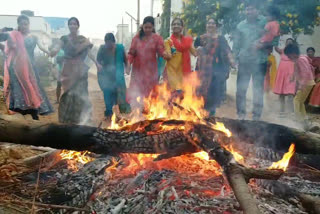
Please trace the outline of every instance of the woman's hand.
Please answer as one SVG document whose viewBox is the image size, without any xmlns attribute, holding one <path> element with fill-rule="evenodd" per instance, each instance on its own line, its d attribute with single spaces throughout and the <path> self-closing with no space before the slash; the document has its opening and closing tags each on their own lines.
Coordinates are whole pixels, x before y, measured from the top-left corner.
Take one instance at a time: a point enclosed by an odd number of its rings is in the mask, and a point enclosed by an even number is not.
<svg viewBox="0 0 320 214">
<path fill-rule="evenodd" d="M 234 60 L 233 59 L 230 63 L 230 67 L 234 69 L 238 68 L 237 67 L 237 66 Z"/>
<path fill-rule="evenodd" d="M 125 73 L 126 75 L 130 75 L 130 64 L 127 64 L 129 65 L 125 67 Z"/>
<path fill-rule="evenodd" d="M 163 58 L 166 60 L 170 60 L 172 57 L 173 56 L 169 53 L 165 51 L 163 55 Z"/>
<path fill-rule="evenodd" d="M 295 75 L 292 75 L 290 78 L 290 82 L 294 82 L 295 80 Z"/>
<path fill-rule="evenodd" d="M 101 72 L 102 68 L 102 65 L 98 63 L 96 63 L 97 71 L 100 72 Z"/>
</svg>

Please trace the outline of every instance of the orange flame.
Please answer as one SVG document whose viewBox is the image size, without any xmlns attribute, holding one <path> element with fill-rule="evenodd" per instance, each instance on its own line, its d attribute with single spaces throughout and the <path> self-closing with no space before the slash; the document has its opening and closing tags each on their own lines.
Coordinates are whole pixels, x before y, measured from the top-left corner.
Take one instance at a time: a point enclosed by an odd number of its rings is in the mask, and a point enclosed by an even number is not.
<svg viewBox="0 0 320 214">
<path fill-rule="evenodd" d="M 268 169 L 283 169 L 281 170 L 286 171 L 290 161 L 291 157 L 294 155 L 295 151 L 295 144 L 291 144 L 291 146 L 289 148 L 288 152 L 284 154 L 283 158 L 279 161 L 278 162 L 274 162 Z"/>
<path fill-rule="evenodd" d="M 197 72 L 192 72 L 186 79 L 185 77 L 181 90 L 183 93 L 176 92 L 178 91 L 172 92 L 166 83 L 159 85 L 151 92 L 149 96 L 143 99 L 139 97 L 137 99 L 138 102 L 142 102 L 144 106 L 144 110 L 142 113 L 140 109 L 133 109 L 131 116 L 128 123 L 122 124 L 117 124 L 116 118 L 116 114 L 113 115 L 111 125 L 107 128 L 112 129 L 119 129 L 125 125 L 130 125 L 137 122 L 144 120 L 152 120 L 162 118 L 170 119 L 175 120 L 182 120 L 196 122 L 204 124 L 208 124 L 203 119 L 208 116 L 208 112 L 204 108 L 204 99 L 196 94 L 196 88 L 200 85 L 200 81 L 197 75 Z M 212 126 L 213 129 L 220 131 L 224 133 L 230 138 L 233 134 L 225 127 L 223 123 L 218 123 Z M 168 127 L 162 126 L 162 130 L 169 130 L 173 127 Z"/>
<path fill-rule="evenodd" d="M 212 128 L 215 130 L 220 131 L 224 133 L 229 137 L 233 136 L 232 135 L 231 131 L 225 127 L 223 123 L 217 122 L 217 123 L 212 125 Z"/>
<path fill-rule="evenodd" d="M 115 114 L 113 115 L 110 129 L 119 129 L 126 125 L 130 125 L 143 120 L 153 120 L 162 118 L 170 120 L 179 120 L 190 121 L 203 124 L 209 124 L 203 119 L 209 115 L 207 111 L 204 108 L 204 99 L 196 95 L 196 90 L 200 83 L 199 79 L 196 72 L 193 72 L 185 79 L 181 89 L 182 93 L 176 91 L 172 92 L 166 83 L 158 86 L 152 91 L 148 97 L 144 98 L 137 97 L 137 102 L 143 103 L 144 108 L 143 112 L 139 109 L 133 109 L 132 113 L 128 119 L 129 122 L 125 124 L 117 123 Z M 180 156 L 155 162 L 154 159 L 160 155 L 154 154 L 122 154 L 122 160 L 125 165 L 118 174 L 121 176 L 136 174 L 137 172 L 147 168 L 156 170 L 163 169 L 167 169 L 183 173 L 199 173 L 205 176 L 212 175 L 221 175 L 221 167 L 213 160 L 209 160 L 209 156 L 205 151 L 193 154 Z M 225 127 L 223 123 L 218 123 L 214 124 L 210 124 L 211 128 L 219 131 L 225 134 L 226 136 L 231 137 L 232 133 Z M 171 126 L 159 124 L 159 131 L 175 129 L 184 130 L 189 128 L 181 125 Z M 231 147 L 230 151 L 234 154 L 236 160 L 243 160 L 243 157 Z M 113 166 L 111 169 L 106 169 L 113 171 Z"/>
<path fill-rule="evenodd" d="M 68 160 L 68 168 L 72 170 L 77 171 L 78 169 L 77 163 L 85 164 L 94 160 L 95 159 L 87 155 L 91 153 L 87 151 L 81 152 L 66 150 L 62 150 L 62 151 L 60 154 L 61 159 L 64 160 L 64 159 Z"/>
<path fill-rule="evenodd" d="M 240 163 L 243 164 L 244 164 L 244 157 L 236 151 L 234 149 L 232 145 L 229 145 L 225 146 L 225 149 L 232 153 L 232 156 L 233 154 L 235 160 Z"/>
<path fill-rule="evenodd" d="M 106 169 L 106 173 L 107 172 L 111 173 L 117 170 L 117 167 L 119 163 L 115 158 L 112 158 L 112 164 Z"/>
</svg>

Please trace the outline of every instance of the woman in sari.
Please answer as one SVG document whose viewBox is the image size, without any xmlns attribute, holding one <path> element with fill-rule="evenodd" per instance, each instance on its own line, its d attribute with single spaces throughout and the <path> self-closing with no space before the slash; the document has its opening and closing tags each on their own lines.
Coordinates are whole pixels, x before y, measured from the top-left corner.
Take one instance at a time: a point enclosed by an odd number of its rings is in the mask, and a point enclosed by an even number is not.
<svg viewBox="0 0 320 214">
<path fill-rule="evenodd" d="M 207 33 L 197 38 L 196 43 L 200 44 L 199 52 L 200 60 L 199 74 L 201 83 L 201 87 L 199 89 L 199 93 L 204 97 L 205 101 L 205 109 L 210 112 L 211 115 L 215 115 L 216 109 L 220 105 L 223 100 L 224 86 L 226 82 L 229 75 L 229 69 L 230 65 L 234 67 L 234 61 L 232 55 L 231 50 L 224 36 L 218 34 L 215 20 L 213 18 L 209 18 L 207 22 Z"/>
<path fill-rule="evenodd" d="M 273 90 L 275 82 L 277 71 L 277 65 L 275 56 L 272 54 L 273 48 L 273 46 L 267 46 L 266 49 L 267 50 L 269 55 L 268 58 L 268 63 L 266 77 L 265 75 L 264 88 L 265 92 L 268 93 Z"/>
<path fill-rule="evenodd" d="M 315 80 L 316 84 L 312 90 L 310 97 L 309 104 L 311 106 L 319 108 L 320 106 L 320 57 L 315 57 L 315 50 L 313 47 L 309 47 L 308 49 L 307 47 L 307 55 L 312 61 L 312 65 L 314 68 L 315 76 Z"/>
<path fill-rule="evenodd" d="M 154 17 L 149 16 L 144 19 L 143 24 L 139 32 L 132 40 L 131 46 L 128 55 L 128 60 L 132 67 L 131 79 L 129 87 L 127 91 L 128 96 L 128 100 L 132 107 L 141 107 L 138 97 L 142 100 L 149 95 L 152 90 L 158 83 L 157 56 L 163 57 L 164 53 L 164 45 L 162 37 L 154 32 Z"/>
<path fill-rule="evenodd" d="M 105 115 L 108 120 L 110 120 L 113 113 L 112 109 L 115 104 L 119 106 L 120 113 L 130 113 L 130 107 L 126 100 L 126 87 L 124 75 L 125 68 L 127 68 L 127 59 L 124 47 L 122 44 L 115 44 L 115 36 L 111 33 L 107 33 L 105 36 L 105 44 L 100 46 L 97 56 L 97 61 L 101 66 L 102 69 L 98 71 L 98 82 L 101 89 L 103 91 L 106 108 Z"/>
<path fill-rule="evenodd" d="M 5 48 L 6 59 L 4 69 L 4 93 L 9 113 L 18 112 L 24 115 L 30 114 L 34 120 L 39 120 L 38 114 L 45 115 L 54 111 L 48 99 L 44 90 L 41 86 L 38 72 L 35 66 L 34 54 L 34 50 L 36 46 L 42 51 L 49 54 L 49 52 L 43 48 L 36 36 L 30 34 L 29 26 L 31 25 L 28 17 L 23 15 L 18 17 L 18 30 L 11 31 Z"/>
<path fill-rule="evenodd" d="M 61 37 L 60 42 L 51 52 L 51 56 L 55 56 L 62 48 L 64 52 L 64 60 L 61 75 L 61 81 L 63 92 L 61 96 L 58 113 L 59 115 L 59 122 L 63 123 L 78 124 L 89 124 L 91 120 L 92 107 L 89 99 L 88 86 L 88 74 L 89 66 L 84 62 L 88 55 L 90 59 L 94 61 L 99 70 L 99 66 L 90 51 L 93 46 L 88 39 L 81 35 L 78 35 L 78 30 L 80 26 L 78 19 L 73 17 L 68 20 L 68 25 L 70 32 L 70 34 Z"/>
<path fill-rule="evenodd" d="M 183 89 L 183 82 L 186 77 L 191 73 L 191 64 L 190 53 L 196 56 L 196 51 L 193 45 L 193 38 L 189 36 L 183 36 L 183 30 L 184 24 L 181 18 L 175 18 L 172 22 L 172 27 L 173 33 L 170 38 L 165 41 L 165 49 L 167 57 L 167 61 L 165 73 L 165 80 L 168 81 L 170 89 L 174 91 L 178 90 L 178 91 Z"/>
</svg>

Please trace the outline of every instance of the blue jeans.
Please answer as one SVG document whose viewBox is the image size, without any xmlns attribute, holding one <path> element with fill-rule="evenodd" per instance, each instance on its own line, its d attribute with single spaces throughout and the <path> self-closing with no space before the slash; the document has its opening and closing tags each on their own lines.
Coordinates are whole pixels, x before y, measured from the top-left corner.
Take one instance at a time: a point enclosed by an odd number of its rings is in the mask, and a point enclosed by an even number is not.
<svg viewBox="0 0 320 214">
<path fill-rule="evenodd" d="M 104 100 L 106 108 L 105 115 L 106 117 L 111 116 L 112 116 L 113 112 L 112 109 L 115 104 L 116 106 L 117 98 L 117 93 L 116 89 L 104 89 L 103 92 L 104 96 Z"/>
<path fill-rule="evenodd" d="M 263 108 L 264 90 L 264 80 L 267 69 L 267 63 L 260 64 L 248 63 L 245 64 L 240 62 L 239 66 L 237 80 L 237 88 L 236 97 L 237 113 L 239 117 L 246 117 L 246 97 L 247 91 L 251 77 L 252 75 L 253 91 L 253 118 L 258 119 L 261 117 Z"/>
</svg>

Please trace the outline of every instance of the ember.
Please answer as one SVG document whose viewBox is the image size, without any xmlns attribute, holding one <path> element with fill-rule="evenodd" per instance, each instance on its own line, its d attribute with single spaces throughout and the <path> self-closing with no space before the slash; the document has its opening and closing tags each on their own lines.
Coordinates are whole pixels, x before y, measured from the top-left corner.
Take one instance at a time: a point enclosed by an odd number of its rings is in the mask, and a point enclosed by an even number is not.
<svg viewBox="0 0 320 214">
<path fill-rule="evenodd" d="M 176 157 L 159 161 L 155 161 L 153 160 L 159 156 L 155 154 L 122 154 L 121 156 L 124 167 L 118 172 L 118 176 L 122 177 L 135 175 L 139 172 L 145 170 L 164 170 L 164 169 L 187 174 L 198 174 L 205 177 L 210 177 L 217 176 L 221 175 L 221 167 L 213 160 L 209 160 L 209 155 L 205 152 L 200 152 L 192 154 Z M 113 171 L 108 168 L 107 170 L 108 172 Z"/>
</svg>

